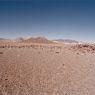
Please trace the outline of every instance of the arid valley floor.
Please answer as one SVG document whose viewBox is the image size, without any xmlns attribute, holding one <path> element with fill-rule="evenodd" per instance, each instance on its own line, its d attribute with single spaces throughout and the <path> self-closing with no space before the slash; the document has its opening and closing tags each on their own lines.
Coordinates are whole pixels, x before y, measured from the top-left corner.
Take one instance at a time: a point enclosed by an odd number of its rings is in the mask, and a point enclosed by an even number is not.
<svg viewBox="0 0 95 95">
<path fill-rule="evenodd" d="M 5 44 L 0 43 L 0 95 L 95 95 L 95 48 L 94 46 L 82 45 L 71 45 L 61 44 L 63 45 L 57 44 L 23 44 L 17 43 L 9 45 L 5 43 Z"/>
</svg>

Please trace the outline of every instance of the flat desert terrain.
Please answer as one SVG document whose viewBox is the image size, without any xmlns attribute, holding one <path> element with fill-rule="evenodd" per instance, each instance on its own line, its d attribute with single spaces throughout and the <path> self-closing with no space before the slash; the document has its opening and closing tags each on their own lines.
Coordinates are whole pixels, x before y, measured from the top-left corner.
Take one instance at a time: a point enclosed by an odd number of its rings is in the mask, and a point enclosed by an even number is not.
<svg viewBox="0 0 95 95">
<path fill-rule="evenodd" d="M 95 95 L 95 48 L 94 46 L 83 45 L 79 45 L 53 44 L 29 44 L 21 43 L 0 43 L 0 95 Z"/>
</svg>

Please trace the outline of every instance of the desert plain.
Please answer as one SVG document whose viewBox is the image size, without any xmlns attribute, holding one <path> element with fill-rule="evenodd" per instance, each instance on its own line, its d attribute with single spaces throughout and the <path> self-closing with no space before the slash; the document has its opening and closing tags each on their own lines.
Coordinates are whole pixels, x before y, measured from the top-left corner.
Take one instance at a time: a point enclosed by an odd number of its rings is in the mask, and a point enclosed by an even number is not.
<svg viewBox="0 0 95 95">
<path fill-rule="evenodd" d="M 52 43 L 25 43 L 27 42 L 22 43 L 16 42 L 0 42 L 0 95 L 94 95 L 95 93 L 95 46 L 93 45 L 68 44 Z"/>
</svg>

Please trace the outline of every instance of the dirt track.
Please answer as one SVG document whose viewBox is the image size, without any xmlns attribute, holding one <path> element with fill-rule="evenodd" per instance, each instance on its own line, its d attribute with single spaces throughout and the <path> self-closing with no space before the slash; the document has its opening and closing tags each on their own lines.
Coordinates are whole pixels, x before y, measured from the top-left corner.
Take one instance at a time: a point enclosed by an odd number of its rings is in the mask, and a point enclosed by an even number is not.
<svg viewBox="0 0 95 95">
<path fill-rule="evenodd" d="M 70 48 L 69 49 L 69 45 L 64 45 L 59 48 L 59 44 L 56 48 L 52 46 L 44 45 L 46 46 L 36 48 L 32 47 L 28 47 L 20 48 L 17 47 L 13 48 L 0 48 L 0 95 L 94 95 L 95 93 L 95 53 L 91 53 L 91 52 L 84 53 L 80 51 L 74 51 L 74 49 Z"/>
</svg>

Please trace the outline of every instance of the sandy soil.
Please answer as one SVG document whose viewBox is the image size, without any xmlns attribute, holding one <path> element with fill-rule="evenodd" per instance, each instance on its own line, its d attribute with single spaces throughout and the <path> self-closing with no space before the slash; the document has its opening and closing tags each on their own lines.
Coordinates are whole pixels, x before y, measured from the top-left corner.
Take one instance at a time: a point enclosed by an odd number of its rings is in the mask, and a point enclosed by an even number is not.
<svg viewBox="0 0 95 95">
<path fill-rule="evenodd" d="M 47 44 L 44 45 L 40 44 L 26 44 L 28 45 L 22 44 L 13 44 L 12 42 L 11 46 L 8 44 L 4 44 L 4 46 L 3 48 L 1 43 L 0 46 L 0 95 L 94 95 L 95 93 L 95 53 L 90 51 L 88 53 L 88 50 L 84 52 L 84 48 L 77 47 L 73 47 L 68 45 L 59 45 L 51 44 L 53 45 Z"/>
</svg>

